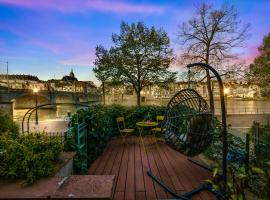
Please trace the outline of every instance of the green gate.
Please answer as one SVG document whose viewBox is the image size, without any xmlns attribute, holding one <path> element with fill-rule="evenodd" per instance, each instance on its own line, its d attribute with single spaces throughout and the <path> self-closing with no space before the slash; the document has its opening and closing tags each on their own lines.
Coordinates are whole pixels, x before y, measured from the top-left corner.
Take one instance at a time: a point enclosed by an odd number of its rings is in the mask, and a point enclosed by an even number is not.
<svg viewBox="0 0 270 200">
<path fill-rule="evenodd" d="M 76 114 L 72 117 L 72 119 L 70 123 L 70 128 L 66 131 L 65 136 L 66 145 L 66 149 L 71 150 L 76 152 L 76 156 L 74 160 L 74 164 L 75 170 L 76 171 L 83 174 L 87 172 L 89 166 L 88 159 L 87 148 L 87 144 L 88 134 L 90 130 L 89 124 L 86 123 L 84 116 L 83 116 Z"/>
</svg>

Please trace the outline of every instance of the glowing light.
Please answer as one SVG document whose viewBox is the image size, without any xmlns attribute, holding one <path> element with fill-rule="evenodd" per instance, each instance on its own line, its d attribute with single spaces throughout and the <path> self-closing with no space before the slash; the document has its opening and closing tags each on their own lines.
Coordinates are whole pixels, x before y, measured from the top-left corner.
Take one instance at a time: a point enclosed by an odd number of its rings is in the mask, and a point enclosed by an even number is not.
<svg viewBox="0 0 270 200">
<path fill-rule="evenodd" d="M 228 88 L 224 88 L 224 94 L 228 94 L 230 91 L 230 89 Z"/>
<path fill-rule="evenodd" d="M 39 91 L 39 89 L 35 87 L 33 90 L 34 93 L 38 93 Z"/>
</svg>

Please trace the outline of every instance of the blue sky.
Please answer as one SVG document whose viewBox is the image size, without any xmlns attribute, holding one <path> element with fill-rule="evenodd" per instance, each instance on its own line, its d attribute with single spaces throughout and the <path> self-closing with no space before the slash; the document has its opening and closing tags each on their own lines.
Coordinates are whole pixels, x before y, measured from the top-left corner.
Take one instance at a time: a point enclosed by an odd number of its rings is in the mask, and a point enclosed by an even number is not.
<svg viewBox="0 0 270 200">
<path fill-rule="evenodd" d="M 192 1 L 176 0 L 164 1 L 158 0 L 146 1 L 142 0 L 134 1 L 114 0 L 116 1 L 96 0 L 5 0 L 0 0 L 0 74 L 6 70 L 3 61 L 9 60 L 10 73 L 19 74 L 31 74 L 36 75 L 41 79 L 46 80 L 52 78 L 60 78 L 69 72 L 72 67 L 79 80 L 96 80 L 92 72 L 93 62 L 95 58 L 94 51 L 96 45 L 101 44 L 106 47 L 110 47 L 112 33 L 118 33 L 121 21 L 133 22 L 142 21 L 147 25 L 165 29 L 171 38 L 172 45 L 175 49 L 175 52 L 179 52 L 179 47 L 176 41 L 177 26 L 188 19 L 194 14 L 195 6 L 202 2 L 207 2 L 218 7 L 226 1 Z M 247 63 L 251 62 L 257 54 L 257 47 L 261 43 L 263 36 L 270 32 L 270 0 L 230 0 L 229 3 L 235 5 L 240 14 L 240 18 L 244 23 L 251 23 L 251 37 L 247 42 L 246 48 L 239 51 L 242 57 Z"/>
</svg>

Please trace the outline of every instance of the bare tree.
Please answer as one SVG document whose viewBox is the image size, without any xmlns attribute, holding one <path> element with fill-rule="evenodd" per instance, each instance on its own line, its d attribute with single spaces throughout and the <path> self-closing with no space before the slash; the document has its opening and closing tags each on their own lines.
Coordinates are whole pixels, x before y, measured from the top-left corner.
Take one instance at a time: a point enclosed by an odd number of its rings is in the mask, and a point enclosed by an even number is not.
<svg viewBox="0 0 270 200">
<path fill-rule="evenodd" d="M 219 9 L 215 9 L 211 6 L 206 4 L 201 4 L 197 9 L 195 14 L 188 22 L 184 22 L 180 27 L 179 25 L 180 30 L 178 34 L 178 38 L 183 46 L 183 52 L 181 56 L 182 60 L 191 62 L 203 62 L 207 64 L 217 65 L 217 63 L 220 63 L 226 60 L 231 59 L 236 57 L 231 50 L 236 47 L 241 47 L 248 36 L 249 24 L 241 25 L 242 22 L 239 19 L 238 13 L 234 6 L 224 5 Z M 214 113 L 214 105 L 213 92 L 211 86 L 211 77 L 208 70 L 206 72 L 207 84 L 209 96 L 210 106 L 211 109 Z"/>
</svg>

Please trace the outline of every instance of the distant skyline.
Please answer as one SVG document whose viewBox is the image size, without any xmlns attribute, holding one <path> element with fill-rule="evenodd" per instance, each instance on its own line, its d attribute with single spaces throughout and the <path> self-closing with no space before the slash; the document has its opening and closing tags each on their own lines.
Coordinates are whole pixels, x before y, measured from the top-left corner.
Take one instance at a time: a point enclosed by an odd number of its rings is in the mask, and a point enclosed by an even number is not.
<svg viewBox="0 0 270 200">
<path fill-rule="evenodd" d="M 132 1 L 116 0 L 114 1 L 106 0 L 17 0 L 0 0 L 0 74 L 5 72 L 5 63 L 8 59 L 11 74 L 31 74 L 37 76 L 43 80 L 54 78 L 60 78 L 69 73 L 72 68 L 79 80 L 92 80 L 97 83 L 92 70 L 95 57 L 95 47 L 99 44 L 109 48 L 111 45 L 111 37 L 112 33 L 119 33 L 121 21 L 134 22 L 142 21 L 148 26 L 153 26 L 164 29 L 170 37 L 172 46 L 175 50 L 175 53 L 179 53 L 179 46 L 176 42 L 176 34 L 178 30 L 178 25 L 187 20 L 194 14 L 195 6 L 203 2 L 213 4 L 214 7 L 220 7 L 224 2 L 228 2 L 236 7 L 240 15 L 242 22 L 251 24 L 250 34 L 252 35 L 246 43 L 246 48 L 238 51 L 242 59 L 249 63 L 252 61 L 257 54 L 257 48 L 261 43 L 263 38 L 270 30 L 270 0 L 247 0 L 243 1 L 239 0 L 223 1 L 194 1 L 174 0 L 166 1 L 156 0 L 148 1 L 144 0 Z M 173 70 L 179 70 L 175 66 Z"/>
</svg>

